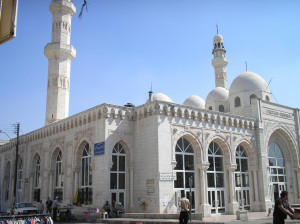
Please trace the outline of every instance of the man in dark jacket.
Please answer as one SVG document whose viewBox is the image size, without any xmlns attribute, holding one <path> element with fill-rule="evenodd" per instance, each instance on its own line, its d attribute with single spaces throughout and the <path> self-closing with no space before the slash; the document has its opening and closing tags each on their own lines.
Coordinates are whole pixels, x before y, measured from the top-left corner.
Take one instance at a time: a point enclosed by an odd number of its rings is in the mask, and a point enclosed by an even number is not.
<svg viewBox="0 0 300 224">
<path fill-rule="evenodd" d="M 290 218 L 293 219 L 293 216 L 294 212 L 290 206 L 287 200 L 288 200 L 288 192 L 286 191 L 282 191 L 280 195 L 281 196 L 280 198 L 276 200 L 273 215 L 273 224 L 283 224 L 286 222 L 284 221 L 287 217 L 288 214 Z"/>
</svg>

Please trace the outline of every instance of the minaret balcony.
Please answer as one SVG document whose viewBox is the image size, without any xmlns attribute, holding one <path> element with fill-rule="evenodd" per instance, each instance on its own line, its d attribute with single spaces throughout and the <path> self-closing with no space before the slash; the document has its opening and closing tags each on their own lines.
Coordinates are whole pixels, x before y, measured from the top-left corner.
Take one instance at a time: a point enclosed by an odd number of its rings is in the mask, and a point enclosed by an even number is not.
<svg viewBox="0 0 300 224">
<path fill-rule="evenodd" d="M 44 49 L 44 53 L 47 58 L 50 58 L 54 56 L 61 56 L 66 58 L 70 60 L 73 60 L 76 56 L 76 50 L 72 45 L 68 45 L 60 43 L 50 43 L 46 45 Z"/>
</svg>

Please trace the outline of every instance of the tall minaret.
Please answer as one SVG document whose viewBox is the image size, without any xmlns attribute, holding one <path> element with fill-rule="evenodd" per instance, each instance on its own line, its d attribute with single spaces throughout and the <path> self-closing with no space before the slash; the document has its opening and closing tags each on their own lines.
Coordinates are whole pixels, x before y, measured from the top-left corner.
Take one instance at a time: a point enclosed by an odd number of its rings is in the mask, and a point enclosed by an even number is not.
<svg viewBox="0 0 300 224">
<path fill-rule="evenodd" d="M 69 109 L 70 76 L 71 61 L 76 57 L 76 49 L 70 44 L 71 24 L 71 18 L 76 13 L 76 9 L 71 0 L 52 0 L 49 9 L 53 16 L 52 29 L 52 36 L 51 43 L 47 44 L 44 50 L 44 54 L 48 59 L 48 73 L 47 96 L 46 114 L 45 125 L 47 125 L 51 123 L 68 117 Z"/>
<path fill-rule="evenodd" d="M 228 88 L 227 81 L 227 68 L 228 60 L 225 56 L 226 51 L 224 47 L 223 38 L 222 36 L 218 34 L 218 28 L 217 30 L 217 36 L 216 34 L 213 41 L 213 45 L 214 47 L 212 53 L 214 56 L 214 58 L 212 60 L 212 66 L 214 67 L 215 73 L 215 86 L 218 87 Z"/>
</svg>

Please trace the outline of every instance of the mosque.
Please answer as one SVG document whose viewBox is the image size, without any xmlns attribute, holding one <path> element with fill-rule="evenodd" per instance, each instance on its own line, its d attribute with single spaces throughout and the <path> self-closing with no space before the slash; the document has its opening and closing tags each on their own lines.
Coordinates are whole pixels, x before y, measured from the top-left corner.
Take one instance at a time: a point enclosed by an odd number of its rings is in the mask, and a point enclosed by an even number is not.
<svg viewBox="0 0 300 224">
<path fill-rule="evenodd" d="M 290 204 L 300 204 L 300 172 L 299 161 L 300 139 L 300 110 L 272 102 L 272 94 L 265 80 L 257 74 L 247 71 L 237 76 L 229 87 L 227 79 L 227 60 L 223 36 L 218 34 L 213 38 L 212 62 L 215 78 L 215 87 L 207 96 L 205 101 L 194 94 L 181 103 L 174 102 L 166 94 L 149 92 L 149 96 L 143 105 L 136 106 L 129 104 L 122 106 L 104 103 L 69 117 L 69 90 L 71 61 L 76 57 L 76 50 L 70 43 L 71 19 L 76 10 L 71 0 L 51 0 L 50 11 L 53 15 L 51 43 L 46 45 L 44 52 L 49 61 L 48 72 L 46 115 L 45 126 L 29 133 L 20 136 L 17 159 L 17 171 L 15 176 L 16 152 L 17 138 L 0 146 L 0 189 L 1 211 L 6 211 L 14 197 L 14 182 L 16 177 L 16 201 L 35 202 L 58 196 L 64 204 L 74 203 L 74 199 L 84 207 L 102 207 L 105 201 L 113 201 L 122 202 L 127 213 L 175 213 L 179 211 L 178 200 L 185 192 L 190 198 L 193 212 L 201 213 L 206 217 L 216 214 L 233 214 L 240 209 L 252 211 L 268 211 L 282 190 L 288 190 Z"/>
</svg>

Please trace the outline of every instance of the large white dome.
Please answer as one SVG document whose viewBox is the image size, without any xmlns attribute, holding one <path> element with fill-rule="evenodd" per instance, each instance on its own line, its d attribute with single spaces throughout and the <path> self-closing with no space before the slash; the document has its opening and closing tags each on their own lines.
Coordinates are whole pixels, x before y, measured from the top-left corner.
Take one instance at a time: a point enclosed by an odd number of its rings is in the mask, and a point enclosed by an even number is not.
<svg viewBox="0 0 300 224">
<path fill-rule="evenodd" d="M 241 74 L 236 78 L 235 78 L 231 85 L 230 90 L 230 95 L 235 94 L 242 92 L 249 92 L 259 90 L 270 93 L 270 90 L 267 84 L 263 78 L 257 74 L 252 72 L 245 72 Z"/>
<path fill-rule="evenodd" d="M 158 101 L 172 102 L 172 100 L 166 95 L 162 93 L 157 93 L 153 95 L 152 98 L 153 101 L 157 100 Z"/>
<path fill-rule="evenodd" d="M 213 89 L 208 95 L 206 99 L 206 104 L 211 103 L 223 101 L 224 102 L 228 100 L 229 94 L 229 90 L 222 87 L 217 87 Z"/>
<path fill-rule="evenodd" d="M 184 102 L 183 104 L 187 106 L 195 107 L 203 109 L 205 109 L 205 101 L 200 97 L 196 95 L 191 95 L 193 96 L 188 97 Z"/>
</svg>

